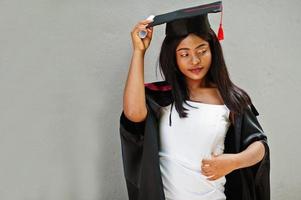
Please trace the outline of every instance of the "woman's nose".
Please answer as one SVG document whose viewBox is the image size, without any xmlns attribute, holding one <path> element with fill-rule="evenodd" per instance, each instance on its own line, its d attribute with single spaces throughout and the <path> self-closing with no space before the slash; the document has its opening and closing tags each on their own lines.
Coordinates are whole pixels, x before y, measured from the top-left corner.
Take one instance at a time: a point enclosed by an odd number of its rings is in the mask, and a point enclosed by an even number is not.
<svg viewBox="0 0 301 200">
<path fill-rule="evenodd" d="M 201 60 L 200 59 L 197 55 L 192 55 L 192 64 L 196 65 L 196 64 L 200 63 Z"/>
</svg>

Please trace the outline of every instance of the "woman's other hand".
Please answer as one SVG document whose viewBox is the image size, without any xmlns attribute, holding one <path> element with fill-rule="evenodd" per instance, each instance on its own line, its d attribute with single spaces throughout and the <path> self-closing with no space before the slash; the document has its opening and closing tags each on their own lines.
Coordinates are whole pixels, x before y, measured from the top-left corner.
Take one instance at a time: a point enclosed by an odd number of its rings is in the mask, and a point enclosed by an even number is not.
<svg viewBox="0 0 301 200">
<path fill-rule="evenodd" d="M 238 168 L 235 166 L 237 166 L 235 154 L 223 154 L 216 156 L 217 155 L 212 155 L 212 157 L 208 159 L 203 159 L 202 162 L 201 168 L 202 174 L 208 177 L 209 178 L 207 179 L 212 181 L 220 178 L 228 174 Z"/>
<path fill-rule="evenodd" d="M 132 42 L 134 50 L 135 51 L 140 51 L 144 53 L 149 46 L 151 41 L 153 32 L 153 28 L 152 27 L 148 28 L 146 28 L 147 25 L 153 21 L 151 20 L 143 20 L 138 23 L 131 32 Z M 139 34 L 140 31 L 147 31 L 147 34 L 145 38 L 141 39 L 138 34 Z"/>
<path fill-rule="evenodd" d="M 260 162 L 263 158 L 265 154 L 265 147 L 262 141 L 256 141 L 252 143 L 245 149 L 245 150 L 239 153 L 235 154 L 222 154 L 218 156 L 213 155 L 211 159 L 203 159 L 201 168 L 202 170 L 202 174 L 209 177 L 208 180 L 215 180 L 219 178 L 228 174 L 234 170 L 238 169 L 252 166 Z"/>
</svg>

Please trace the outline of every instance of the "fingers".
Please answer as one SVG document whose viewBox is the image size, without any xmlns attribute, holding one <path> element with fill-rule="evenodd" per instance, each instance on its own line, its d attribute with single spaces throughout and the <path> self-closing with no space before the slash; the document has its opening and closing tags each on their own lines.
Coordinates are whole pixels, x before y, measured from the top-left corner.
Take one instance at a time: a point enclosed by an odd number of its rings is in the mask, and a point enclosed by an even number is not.
<svg viewBox="0 0 301 200">
<path fill-rule="evenodd" d="M 152 22 L 152 20 L 143 20 L 139 22 L 138 22 L 133 29 L 132 32 L 131 31 L 133 37 L 138 37 L 139 32 L 141 31 L 145 31 L 147 33 L 147 37 L 150 38 L 151 38 L 153 31 L 153 27 L 147 27 L 150 22 Z"/>
<path fill-rule="evenodd" d="M 208 164 L 203 165 L 201 167 L 202 171 L 209 172 L 207 171 L 212 171 L 210 165 Z"/>
<path fill-rule="evenodd" d="M 154 20 L 146 19 L 144 20 L 143 20 L 139 22 L 138 23 L 138 24 L 147 25 L 153 21 Z"/>
<path fill-rule="evenodd" d="M 208 180 L 214 178 L 215 169 L 214 167 L 211 159 L 202 159 L 201 172 L 204 175 L 208 177 Z"/>
<path fill-rule="evenodd" d="M 137 50 L 145 51 L 149 46 L 151 41 L 153 32 L 153 28 L 151 27 L 147 27 L 149 23 L 150 23 L 154 20 L 150 19 L 145 19 L 147 20 L 142 20 L 140 21 L 136 24 L 131 32 L 132 41 L 134 49 Z M 142 34 L 141 31 L 146 32 Z"/>
<path fill-rule="evenodd" d="M 203 175 L 208 177 L 213 175 L 215 174 L 211 171 L 206 171 L 202 170 L 201 172 Z"/>
<path fill-rule="evenodd" d="M 209 164 L 202 164 L 201 168 L 202 174 L 206 175 L 207 176 L 212 174 L 213 172 L 213 171 Z"/>
<path fill-rule="evenodd" d="M 212 162 L 212 158 L 205 158 L 203 159 L 202 160 L 202 164 L 204 165 L 205 164 L 209 164 L 209 166 Z"/>
<path fill-rule="evenodd" d="M 206 179 L 212 181 L 213 181 L 219 178 L 214 172 L 211 168 L 210 170 L 210 166 L 202 166 L 202 168 L 201 173 L 208 178 Z"/>
<path fill-rule="evenodd" d="M 202 159 L 202 164 L 204 165 L 205 164 L 209 164 L 209 159 Z"/>
<path fill-rule="evenodd" d="M 140 22 L 142 23 L 140 23 L 137 25 L 138 33 L 141 31 L 145 31 L 147 33 L 147 37 L 151 37 L 151 36 L 153 29 L 152 27 L 147 27 L 148 25 L 148 23 Z M 151 22 L 148 20 L 146 20 L 146 22 Z"/>
<path fill-rule="evenodd" d="M 148 38 L 152 38 L 153 31 L 153 27 L 149 27 L 151 28 L 147 28 L 147 32 L 148 32 L 147 36 Z"/>
<path fill-rule="evenodd" d="M 133 32 L 135 30 L 140 30 L 138 31 L 143 30 L 149 29 L 150 31 L 150 29 L 153 30 L 150 28 L 146 28 L 148 24 L 152 22 L 154 20 L 143 20 L 139 22 L 135 25 Z"/>
<path fill-rule="evenodd" d="M 146 29 L 146 25 L 138 24 L 134 27 L 134 28 L 131 33 L 134 35 L 136 35 L 141 31 L 143 30 L 144 32 Z"/>
<path fill-rule="evenodd" d="M 218 178 L 216 175 L 213 175 L 209 177 L 206 179 L 212 181 L 219 179 Z"/>
<path fill-rule="evenodd" d="M 207 177 L 207 180 L 213 181 L 218 179 L 219 178 L 223 175 L 223 171 L 220 168 L 217 161 L 218 161 L 218 158 L 216 158 L 220 155 L 212 155 L 211 158 L 206 158 L 202 159 L 201 169 L 201 173 Z"/>
<path fill-rule="evenodd" d="M 203 164 L 201 167 L 202 170 L 209 170 L 210 169 L 210 165 L 208 164 Z"/>
</svg>

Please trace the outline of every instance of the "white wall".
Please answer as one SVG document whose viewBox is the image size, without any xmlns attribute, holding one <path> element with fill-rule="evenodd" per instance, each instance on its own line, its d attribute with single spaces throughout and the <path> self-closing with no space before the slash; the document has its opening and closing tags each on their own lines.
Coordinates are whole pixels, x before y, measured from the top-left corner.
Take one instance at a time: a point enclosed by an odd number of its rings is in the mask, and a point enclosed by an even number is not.
<svg viewBox="0 0 301 200">
<path fill-rule="evenodd" d="M 146 17 L 150 14 L 159 14 L 176 9 L 213 1 L 181 0 L 124 1 L 68 0 L 0 0 L 0 200 L 126 200 L 126 189 L 123 177 L 118 123 L 122 105 L 122 94 L 131 54 L 130 31 L 137 21 Z M 261 115 L 259 119 L 268 136 L 271 150 L 271 179 L 273 200 L 296 200 L 301 198 L 300 191 L 301 187 L 300 136 L 298 125 L 301 106 L 300 51 L 301 19 L 300 14 L 301 2 L 296 0 L 285 1 L 277 0 L 269 1 L 224 0 L 224 21 L 225 39 L 222 43 L 227 64 L 233 80 L 250 94 Z M 164 26 L 155 28 L 154 37 L 146 59 L 146 82 L 160 80 L 155 74 L 159 48 L 164 35 Z M 219 13 L 210 17 L 214 30 L 218 29 Z"/>
</svg>

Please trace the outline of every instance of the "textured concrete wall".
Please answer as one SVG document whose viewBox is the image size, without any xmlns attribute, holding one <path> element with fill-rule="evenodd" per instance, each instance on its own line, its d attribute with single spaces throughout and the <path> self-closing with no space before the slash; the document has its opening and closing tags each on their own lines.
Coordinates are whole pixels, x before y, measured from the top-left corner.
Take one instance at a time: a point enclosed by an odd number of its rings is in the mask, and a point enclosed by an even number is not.
<svg viewBox="0 0 301 200">
<path fill-rule="evenodd" d="M 121 154 L 118 126 L 119 115 L 122 107 L 122 94 L 131 54 L 130 31 L 137 21 L 151 14 L 159 14 L 176 9 L 213 1 L 179 0 L 125 1 L 67 0 L 0 0 L 0 200 L 126 200 L 126 189 L 122 171 Z M 300 199 L 301 182 L 300 139 L 299 121 L 301 96 L 300 61 L 301 44 L 300 39 L 301 32 L 300 1 L 296 0 L 285 1 L 277 0 L 224 0 L 224 21 L 225 39 L 222 43 L 227 64 L 233 80 L 250 94 L 261 115 L 259 119 L 268 136 L 271 149 L 271 168 L 272 200 L 294 199 Z M 146 82 L 160 80 L 155 71 L 159 48 L 163 38 L 164 27 L 156 27 L 152 44 L 146 56 Z M 220 15 L 209 17 L 216 31 Z"/>
</svg>

